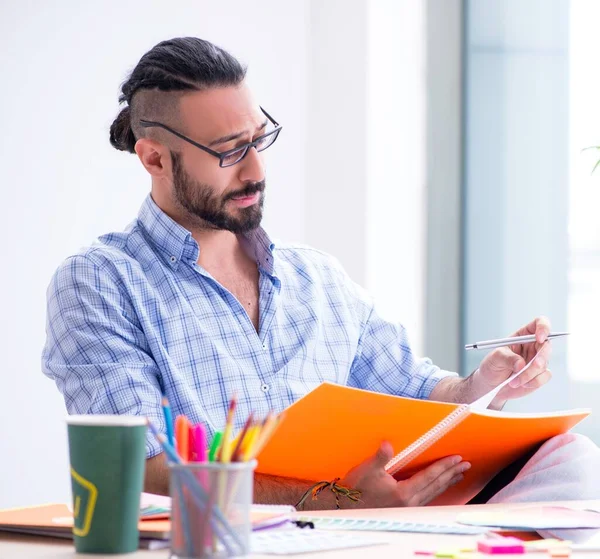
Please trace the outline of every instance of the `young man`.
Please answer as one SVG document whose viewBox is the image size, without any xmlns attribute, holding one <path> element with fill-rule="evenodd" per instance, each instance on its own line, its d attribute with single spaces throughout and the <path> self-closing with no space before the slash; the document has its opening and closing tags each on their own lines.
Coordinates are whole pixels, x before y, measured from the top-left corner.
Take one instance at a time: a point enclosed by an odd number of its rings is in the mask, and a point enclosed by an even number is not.
<svg viewBox="0 0 600 559">
<path fill-rule="evenodd" d="M 551 329 L 547 318 L 537 318 L 515 334 L 536 333 L 538 343 L 493 350 L 469 378 L 463 379 L 413 355 L 404 327 L 380 319 L 369 296 L 346 276 L 336 260 L 312 248 L 273 244 L 260 225 L 266 186 L 263 153 L 277 138 L 282 126 L 254 101 L 244 80 L 245 70 L 234 57 L 210 43 L 194 38 L 179 38 L 160 43 L 143 56 L 123 86 L 120 101 L 125 105 L 110 129 L 112 146 L 135 154 L 151 177 L 151 193 L 127 231 L 105 235 L 93 246 L 68 259 L 58 268 L 48 290 L 47 341 L 43 356 L 44 373 L 56 381 L 70 413 L 144 414 L 164 430 L 160 399 L 167 395 L 175 414 L 185 414 L 214 431 L 224 424 L 228 399 L 237 392 L 239 421 L 252 410 L 261 416 L 271 409 L 279 412 L 324 381 L 417 398 L 470 403 L 507 378 L 535 355 Z M 385 441 L 375 455 L 346 473 L 341 483 L 362 491 L 360 507 L 424 505 L 459 480 L 469 465 L 456 456 L 445 458 L 407 480 L 397 482 L 382 469 L 394 452 Z M 598 449 L 584 438 L 567 435 L 547 442 L 495 499 L 543 497 L 531 489 L 530 479 L 548 485 L 568 472 L 578 488 L 556 498 L 577 498 L 593 473 L 580 464 L 598 464 Z M 255 501 L 296 503 L 314 480 L 295 480 L 256 475 Z M 551 347 L 546 343 L 532 368 L 499 393 L 493 406 L 499 408 L 509 399 L 524 396 L 549 380 L 548 360 Z M 146 490 L 158 492 L 168 491 L 168 473 L 160 446 L 148 438 Z M 324 494 L 316 501 L 307 501 L 308 507 L 333 507 L 333 496 Z"/>
</svg>

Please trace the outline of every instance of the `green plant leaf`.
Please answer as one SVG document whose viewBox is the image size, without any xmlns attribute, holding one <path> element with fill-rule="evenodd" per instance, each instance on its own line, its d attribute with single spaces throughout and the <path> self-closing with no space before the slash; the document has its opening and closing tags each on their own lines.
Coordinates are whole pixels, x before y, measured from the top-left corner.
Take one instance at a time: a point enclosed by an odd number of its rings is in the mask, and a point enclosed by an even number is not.
<svg viewBox="0 0 600 559">
<path fill-rule="evenodd" d="M 590 147 L 583 148 L 581 151 L 593 150 L 600 151 L 600 146 L 588 146 Z M 600 165 L 600 160 L 598 160 L 594 166 L 590 174 L 593 174 Z"/>
</svg>

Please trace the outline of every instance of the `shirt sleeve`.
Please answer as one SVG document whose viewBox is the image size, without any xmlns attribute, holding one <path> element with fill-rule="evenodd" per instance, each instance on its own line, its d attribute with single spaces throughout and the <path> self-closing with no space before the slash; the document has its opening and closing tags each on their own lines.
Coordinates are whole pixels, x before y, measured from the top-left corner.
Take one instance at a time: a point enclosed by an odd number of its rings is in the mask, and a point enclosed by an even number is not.
<svg viewBox="0 0 600 559">
<path fill-rule="evenodd" d="M 147 416 L 162 433 L 166 430 L 162 412 L 159 370 L 149 351 L 144 334 L 137 321 L 135 312 L 117 278 L 112 276 L 108 267 L 94 262 L 89 256 L 79 255 L 66 260 L 54 275 L 47 292 L 46 342 L 42 356 L 42 368 L 45 375 L 54 380 L 64 397 L 69 414 L 114 414 Z M 147 458 L 161 453 L 161 447 L 152 436 L 148 435 L 146 444 Z"/>
<path fill-rule="evenodd" d="M 411 348 L 405 328 L 401 325 L 386 321 L 377 315 L 376 311 L 373 309 L 365 325 L 357 354 L 352 365 L 347 385 L 367 390 L 420 399 L 428 399 L 433 389 L 441 379 L 450 376 L 457 376 L 455 373 L 443 370 L 436 366 L 427 358 L 416 358 Z"/>
<path fill-rule="evenodd" d="M 453 372 L 443 370 L 436 366 L 427 358 L 417 358 L 413 353 L 405 327 L 398 323 L 387 321 L 378 315 L 373 299 L 365 290 L 352 281 L 337 262 L 338 272 L 341 276 L 347 294 L 355 311 L 361 333 L 356 354 L 349 373 L 347 385 L 367 390 L 420 399 L 428 399 L 433 389 L 442 378 L 458 375 Z"/>
</svg>

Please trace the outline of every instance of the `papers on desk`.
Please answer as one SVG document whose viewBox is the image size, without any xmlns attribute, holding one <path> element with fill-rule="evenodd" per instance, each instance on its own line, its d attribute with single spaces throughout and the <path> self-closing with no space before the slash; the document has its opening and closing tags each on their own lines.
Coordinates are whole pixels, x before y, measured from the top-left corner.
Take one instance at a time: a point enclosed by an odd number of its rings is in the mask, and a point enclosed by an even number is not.
<svg viewBox="0 0 600 559">
<path fill-rule="evenodd" d="M 261 530 L 280 525 L 290 520 L 296 509 L 290 505 L 267 505 L 253 504 L 251 508 L 251 522 L 253 530 Z M 157 495 L 149 493 L 142 493 L 140 508 L 140 518 L 145 521 L 148 520 L 169 519 L 171 510 L 171 498 L 167 496 Z"/>
<path fill-rule="evenodd" d="M 500 511 L 477 511 L 458 514 L 457 522 L 473 526 L 500 528 L 516 531 L 531 531 L 559 529 L 585 529 L 600 528 L 600 513 L 592 510 L 581 510 L 558 506 L 527 506 L 523 507 L 513 507 Z"/>
<path fill-rule="evenodd" d="M 39 535 L 64 538 L 72 538 L 73 515 L 70 507 L 65 504 L 50 504 L 14 509 L 0 510 L 0 531 L 7 531 L 35 535 Z M 141 507 L 139 527 L 140 539 L 163 540 L 168 540 L 170 532 L 170 503 L 162 503 L 155 505 L 146 505 Z M 253 530 L 262 530 L 287 523 L 295 512 L 294 508 L 290 506 L 276 506 L 252 505 L 250 513 Z"/>
<path fill-rule="evenodd" d="M 0 511 L 0 531 L 60 538 L 72 538 L 73 515 L 69 507 L 65 504 L 48 504 Z M 169 520 L 141 520 L 139 526 L 141 547 L 151 547 L 156 540 L 167 540 L 169 536 L 170 526 Z"/>
<path fill-rule="evenodd" d="M 285 555 L 374 545 L 388 543 L 384 540 L 357 534 L 336 534 L 326 531 L 296 528 L 289 521 L 294 507 L 268 506 L 253 505 L 251 512 L 254 531 L 251 536 L 251 548 L 254 553 Z M 64 504 L 55 504 L 0 511 L 0 531 L 15 533 L 72 539 L 72 530 L 73 518 L 68 506 Z M 169 547 L 169 534 L 170 524 L 169 520 L 141 520 L 139 524 L 140 532 L 140 547 L 148 549 L 161 549 Z M 159 503 L 155 506 L 168 508 L 168 503 Z"/>
<path fill-rule="evenodd" d="M 305 516 L 301 516 L 298 520 L 313 522 L 316 529 L 329 530 L 371 531 L 444 534 L 473 535 L 483 534 L 487 531 L 486 527 L 455 524 L 446 524 L 418 523 L 394 521 L 383 519 L 364 519 L 332 517 L 323 517 L 309 515 Z"/>
<path fill-rule="evenodd" d="M 251 548 L 252 553 L 259 554 L 289 555 L 348 548 L 363 547 L 375 545 L 388 544 L 386 540 L 355 534 L 338 534 L 320 530 L 292 528 L 290 529 L 272 530 L 264 532 L 256 532 L 252 533 Z"/>
<path fill-rule="evenodd" d="M 146 520 L 170 519 L 171 503 L 171 498 L 166 496 L 158 495 L 145 492 L 141 494 L 140 513 L 140 518 Z"/>
</svg>

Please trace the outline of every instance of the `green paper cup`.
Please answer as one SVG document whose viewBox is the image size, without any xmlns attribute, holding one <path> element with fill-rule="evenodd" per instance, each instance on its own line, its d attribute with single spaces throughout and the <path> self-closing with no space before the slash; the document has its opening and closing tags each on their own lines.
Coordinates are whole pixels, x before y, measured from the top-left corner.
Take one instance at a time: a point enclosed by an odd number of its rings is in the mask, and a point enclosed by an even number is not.
<svg viewBox="0 0 600 559">
<path fill-rule="evenodd" d="M 78 415 L 67 417 L 73 503 L 74 525 L 73 532 L 76 551 L 84 553 L 124 553 L 136 551 L 139 545 L 138 525 L 140 513 L 140 501 L 143 484 L 145 464 L 146 421 L 144 417 L 111 415 Z"/>
</svg>

